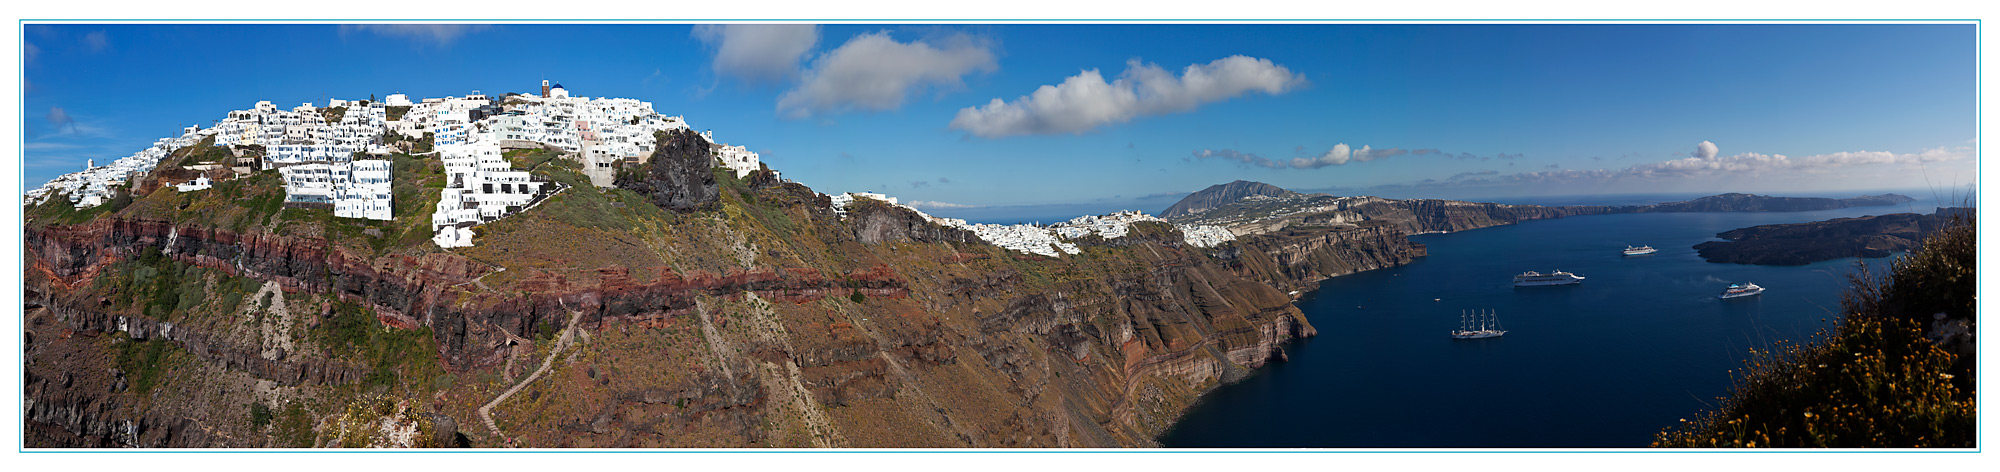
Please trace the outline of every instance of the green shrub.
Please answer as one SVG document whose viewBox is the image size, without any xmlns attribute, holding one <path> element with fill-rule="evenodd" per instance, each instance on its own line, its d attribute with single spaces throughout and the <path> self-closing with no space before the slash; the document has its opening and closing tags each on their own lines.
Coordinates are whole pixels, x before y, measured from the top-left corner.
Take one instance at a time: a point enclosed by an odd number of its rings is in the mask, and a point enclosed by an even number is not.
<svg viewBox="0 0 2000 472">
<path fill-rule="evenodd" d="M 1955 365 L 1957 357 L 1927 338 L 1925 328 L 1935 313 L 1945 313 L 1947 318 L 1974 321 L 1976 250 L 1973 226 L 1967 221 L 1932 235 L 1922 248 L 1893 262 L 1890 275 L 1879 281 L 1862 270 L 1851 278 L 1853 283 L 1842 304 L 1848 315 L 1831 334 L 1823 332 L 1811 344 L 1781 343 L 1774 349 L 1754 350 L 1733 392 L 1718 408 L 1656 434 L 1654 447 L 1976 447 L 1977 413 L 1970 382 L 1970 363 Z"/>
<path fill-rule="evenodd" d="M 178 349 L 171 341 L 153 339 L 151 340 L 122 340 L 114 342 L 114 362 L 125 374 L 131 390 L 137 394 L 143 396 L 151 392 L 163 379 L 164 372 L 169 368 L 169 356 Z"/>
<path fill-rule="evenodd" d="M 273 413 L 271 409 L 261 401 L 253 402 L 251 406 L 250 419 L 252 425 L 261 428 L 270 424 L 273 418 Z"/>
<path fill-rule="evenodd" d="M 316 330 L 314 336 L 321 345 L 337 357 L 358 362 L 367 367 L 368 371 L 361 384 L 371 388 L 389 388 L 427 385 L 429 380 L 444 374 L 437 360 L 434 341 L 428 329 L 407 330 L 389 327 L 379 322 L 371 311 L 355 303 L 342 301 L 334 303 L 332 318 Z"/>
</svg>

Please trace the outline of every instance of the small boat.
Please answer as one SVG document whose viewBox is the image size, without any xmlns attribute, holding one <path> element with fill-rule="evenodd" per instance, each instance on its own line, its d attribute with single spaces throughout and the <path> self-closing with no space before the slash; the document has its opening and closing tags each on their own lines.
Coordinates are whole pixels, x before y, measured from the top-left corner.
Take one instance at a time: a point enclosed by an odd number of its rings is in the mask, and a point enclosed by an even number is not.
<svg viewBox="0 0 2000 472">
<path fill-rule="evenodd" d="M 1628 256 L 1632 256 L 1652 254 L 1657 252 L 1658 250 L 1648 245 L 1635 247 L 1627 245 L 1629 246 L 1623 251 L 1623 255 Z"/>
<path fill-rule="evenodd" d="M 1765 289 L 1753 283 L 1747 282 L 1743 284 L 1732 284 L 1717 298 L 1724 299 L 1753 296 L 1763 293 Z"/>
<path fill-rule="evenodd" d="M 1469 313 L 1461 311 L 1461 325 L 1458 329 L 1451 332 L 1451 338 L 1456 339 L 1478 339 L 1498 337 L 1503 335 L 1507 332 L 1500 328 L 1495 314 L 1490 311 Z"/>
<path fill-rule="evenodd" d="M 1514 277 L 1514 285 L 1518 287 L 1527 286 L 1539 286 L 1558 285 L 1577 284 L 1586 278 L 1571 273 L 1557 270 L 1549 274 L 1543 274 L 1533 271 L 1529 271 Z"/>
</svg>

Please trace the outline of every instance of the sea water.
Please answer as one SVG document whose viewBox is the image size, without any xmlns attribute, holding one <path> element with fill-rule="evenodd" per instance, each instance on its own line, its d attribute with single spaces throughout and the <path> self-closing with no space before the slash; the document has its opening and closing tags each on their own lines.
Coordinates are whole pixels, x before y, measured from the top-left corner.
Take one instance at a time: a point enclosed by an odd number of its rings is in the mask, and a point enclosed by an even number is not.
<svg viewBox="0 0 2000 472">
<path fill-rule="evenodd" d="M 1270 364 L 1239 383 L 1223 386 L 1208 394 L 1160 439 L 1166 447 L 1385 448 L 1646 447 L 1655 433 L 1714 406 L 1728 393 L 1750 349 L 1768 349 L 1780 340 L 1802 342 L 1839 321 L 1839 299 L 1857 259 L 1832 260 L 1801 266 L 1763 266 L 1704 262 L 1691 247 L 1733 228 L 1898 212 L 1932 212 L 1934 205 L 1917 204 L 1807 212 L 1626 214 L 1573 217 L 1410 238 L 1428 246 L 1429 256 L 1407 265 L 1332 278 L 1297 303 L 1320 334 L 1286 346 L 1291 361 Z M 1459 341 L 1449 337 L 1463 311 L 1492 310 L 1508 333 L 1498 338 Z M 1587 278 L 1579 285 L 1515 288 L 1511 277 L 1529 271 L 1568 271 Z M 1767 289 L 1761 296 L 1722 300 L 1716 298 L 1730 283 L 1753 282 Z M 1626 245 L 1652 245 L 1660 252 L 1643 256 L 1622 256 Z M 1889 258 L 1864 260 L 1877 275 L 1885 272 Z"/>
</svg>

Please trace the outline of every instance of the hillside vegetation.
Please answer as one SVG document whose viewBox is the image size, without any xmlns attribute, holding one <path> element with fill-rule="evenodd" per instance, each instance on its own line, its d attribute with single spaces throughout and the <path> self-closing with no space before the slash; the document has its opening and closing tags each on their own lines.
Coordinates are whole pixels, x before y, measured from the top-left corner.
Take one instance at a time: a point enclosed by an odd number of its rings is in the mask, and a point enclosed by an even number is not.
<svg viewBox="0 0 2000 472">
<path fill-rule="evenodd" d="M 1851 276 L 1853 285 L 1843 302 L 1846 320 L 1810 344 L 1783 343 L 1769 350 L 1758 350 L 1743 370 L 1734 393 L 1717 408 L 1657 434 L 1653 447 L 1976 447 L 1975 369 L 1972 333 L 1976 332 L 1976 232 L 1973 223 L 1962 220 L 1930 236 L 1919 250 L 1893 262 L 1891 272 L 1880 279 L 1861 270 Z"/>
</svg>

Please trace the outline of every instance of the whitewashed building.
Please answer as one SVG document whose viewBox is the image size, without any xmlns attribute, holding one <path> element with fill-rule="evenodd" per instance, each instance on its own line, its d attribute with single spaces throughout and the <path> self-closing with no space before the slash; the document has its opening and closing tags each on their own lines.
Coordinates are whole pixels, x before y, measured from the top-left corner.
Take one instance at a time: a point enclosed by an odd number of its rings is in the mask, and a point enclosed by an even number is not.
<svg viewBox="0 0 2000 472">
<path fill-rule="evenodd" d="M 712 151 L 722 165 L 733 170 L 738 178 L 742 178 L 753 172 L 759 170 L 761 166 L 758 154 L 750 151 L 744 146 L 735 146 L 724 144 L 712 143 Z"/>
<path fill-rule="evenodd" d="M 84 169 L 78 172 L 58 176 L 37 189 L 26 192 L 24 196 L 29 204 L 39 204 L 58 194 L 66 194 L 75 208 L 93 207 L 111 199 L 119 187 L 129 187 L 132 178 L 151 171 L 164 159 L 178 149 L 196 144 L 205 139 L 218 133 L 217 128 L 204 129 L 193 126 L 182 128 L 180 135 L 156 140 L 151 146 L 102 166 L 95 165 L 94 159 L 88 160 Z"/>
<path fill-rule="evenodd" d="M 516 170 L 504 159 L 498 142 L 489 135 L 471 143 L 440 145 L 436 147 L 445 167 L 446 183 L 432 217 L 434 233 L 433 242 L 443 248 L 472 246 L 473 226 L 486 223 L 525 209 L 545 197 L 552 183 L 535 179 L 529 172 Z"/>
<path fill-rule="evenodd" d="M 393 220 L 392 171 L 390 160 L 354 160 L 349 162 L 329 164 L 316 163 L 287 166 L 279 169 L 286 185 L 286 203 L 330 205 L 336 217 Z"/>
</svg>

